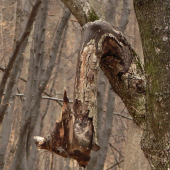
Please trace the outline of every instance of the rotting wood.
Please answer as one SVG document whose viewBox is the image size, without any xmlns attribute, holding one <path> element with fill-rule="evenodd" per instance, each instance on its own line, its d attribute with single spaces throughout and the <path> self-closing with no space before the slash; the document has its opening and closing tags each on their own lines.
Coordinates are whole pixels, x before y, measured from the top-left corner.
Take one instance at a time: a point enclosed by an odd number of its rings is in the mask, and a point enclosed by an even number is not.
<svg viewBox="0 0 170 170">
<path fill-rule="evenodd" d="M 95 150 L 99 149 L 97 146 L 92 144 L 93 134 L 93 129 L 92 118 L 88 117 L 89 113 L 88 109 L 87 111 L 84 115 L 72 112 L 69 103 L 69 99 L 68 101 L 66 90 L 64 93 L 63 101 L 63 106 L 61 112 L 61 117 L 56 121 L 55 126 L 51 134 L 46 138 L 41 137 L 37 136 L 34 137 L 35 141 L 36 144 L 39 149 L 45 149 L 53 152 L 65 158 L 69 157 L 74 159 L 77 160 L 80 166 L 85 167 L 88 163 L 90 159 L 90 152 L 92 149 Z"/>
<path fill-rule="evenodd" d="M 70 157 L 78 161 L 79 165 L 85 167 L 88 163 L 90 159 L 90 152 L 92 149 L 97 151 L 99 148 L 97 140 L 97 82 L 99 65 L 109 80 L 113 90 L 121 97 L 125 104 L 134 121 L 142 127 L 144 126 L 144 118 L 145 110 L 144 106 L 145 98 L 145 83 L 143 67 L 139 59 L 121 32 L 120 32 L 108 23 L 103 21 L 94 21 L 96 22 L 91 22 L 85 25 L 82 30 L 82 40 L 78 58 L 76 75 L 73 108 L 73 112 L 71 110 L 67 96 L 66 91 L 64 93 L 64 102 L 61 113 L 61 117 L 56 123 L 53 131 L 47 138 L 35 137 L 37 147 L 41 149 L 46 149 L 54 152 L 66 158 Z"/>
</svg>

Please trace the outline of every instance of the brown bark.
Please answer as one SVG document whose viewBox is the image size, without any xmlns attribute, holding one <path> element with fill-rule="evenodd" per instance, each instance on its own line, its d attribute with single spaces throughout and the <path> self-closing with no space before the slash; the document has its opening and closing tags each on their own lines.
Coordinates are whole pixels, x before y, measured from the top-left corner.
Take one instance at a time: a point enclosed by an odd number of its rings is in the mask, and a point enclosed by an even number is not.
<svg viewBox="0 0 170 170">
<path fill-rule="evenodd" d="M 86 24 L 83 28 L 81 46 L 78 60 L 75 86 L 74 99 L 73 112 L 72 114 L 66 92 L 64 94 L 64 102 L 60 118 L 56 123 L 54 129 L 49 138 L 35 137 L 38 148 L 50 150 L 64 157 L 70 157 L 76 159 L 80 166 L 86 166 L 90 158 L 90 152 L 93 147 L 96 151 L 99 147 L 96 146 L 97 140 L 97 80 L 99 64 L 108 78 L 115 92 L 121 96 L 134 119 L 142 128 L 144 120 L 143 106 L 139 104 L 144 102 L 145 90 L 145 82 L 143 78 L 143 71 L 142 66 L 138 57 L 134 52 L 121 33 L 109 24 L 107 22 L 99 21 L 94 21 L 96 22 Z M 139 68 L 138 73 L 135 67 Z"/>
<path fill-rule="evenodd" d="M 36 141 L 35 142 L 38 148 L 41 149 L 46 149 L 55 153 L 65 158 L 72 158 L 78 161 L 79 165 L 84 167 L 87 165 L 90 158 L 90 152 L 92 148 L 93 131 L 92 118 L 88 118 L 89 112 L 88 110 L 86 113 L 80 114 L 76 112 L 72 113 L 71 109 L 69 105 L 69 101 L 67 97 L 66 90 L 64 93 L 64 97 L 63 99 L 64 101 L 61 113 L 61 117 L 57 120 L 55 126 L 51 135 L 46 138 L 41 137 L 37 136 L 34 137 Z"/>
<path fill-rule="evenodd" d="M 122 99 L 126 105 L 130 114 L 131 114 L 137 124 L 142 125 L 144 121 L 144 106 L 142 105 L 145 101 L 145 83 L 143 67 L 140 60 L 121 33 L 109 24 L 105 22 L 99 21 L 94 21 L 96 22 L 86 24 L 84 27 L 83 34 L 82 33 L 83 47 L 84 49 L 91 44 L 89 42 L 93 40 L 96 48 L 96 53 L 100 63 L 101 68 L 109 80 L 111 85 L 113 89 Z"/>
</svg>

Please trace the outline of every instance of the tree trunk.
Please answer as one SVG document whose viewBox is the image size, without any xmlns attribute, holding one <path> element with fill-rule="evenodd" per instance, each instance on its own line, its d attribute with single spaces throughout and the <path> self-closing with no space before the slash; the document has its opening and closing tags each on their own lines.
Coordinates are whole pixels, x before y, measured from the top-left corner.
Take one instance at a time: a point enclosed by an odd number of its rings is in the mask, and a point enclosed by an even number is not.
<svg viewBox="0 0 170 170">
<path fill-rule="evenodd" d="M 22 119 L 22 123 L 16 149 L 16 151 L 12 164 L 10 168 L 11 170 L 15 169 L 20 168 L 25 170 L 27 165 L 28 164 L 24 164 L 24 169 L 21 165 L 21 161 L 25 156 L 25 151 L 27 139 L 27 136 L 28 132 L 32 117 L 33 117 L 32 113 L 33 113 L 38 104 L 41 99 L 42 92 L 43 92 L 50 78 L 53 68 L 55 65 L 56 56 L 59 46 L 59 41 L 60 43 L 62 33 L 65 26 L 70 16 L 70 11 L 68 10 L 67 9 L 64 13 L 64 14 L 58 27 L 56 35 L 52 48 L 48 65 L 46 71 L 43 76 L 43 79 L 36 90 L 36 91 L 31 101 L 28 105 L 25 105 L 28 107 L 23 107 L 23 115 L 25 116 L 23 120 Z M 37 118 L 37 115 L 34 116 Z M 39 112 L 35 113 L 38 114 L 38 113 Z"/>
<path fill-rule="evenodd" d="M 145 69 L 146 79 L 146 112 L 145 116 L 146 126 L 144 129 L 141 145 L 145 155 L 149 161 L 152 169 L 161 170 L 166 170 L 170 168 L 170 143 L 169 145 L 170 137 L 170 110 L 169 105 L 170 99 L 169 95 L 170 91 L 170 87 L 169 85 L 170 81 L 170 77 L 169 75 L 170 71 L 170 67 L 169 63 L 170 59 L 169 52 L 169 42 L 170 34 L 169 36 L 170 2 L 168 1 L 157 0 L 155 1 L 150 0 L 142 1 L 138 0 L 134 0 L 134 4 L 140 31 L 144 54 Z"/>
<path fill-rule="evenodd" d="M 103 170 L 105 161 L 106 160 L 108 145 L 111 132 L 112 128 L 113 116 L 115 100 L 115 94 L 112 90 L 109 84 L 108 96 L 107 103 L 106 113 L 105 120 L 105 121 L 102 133 L 101 149 L 99 150 L 97 163 L 96 170 Z"/>
</svg>

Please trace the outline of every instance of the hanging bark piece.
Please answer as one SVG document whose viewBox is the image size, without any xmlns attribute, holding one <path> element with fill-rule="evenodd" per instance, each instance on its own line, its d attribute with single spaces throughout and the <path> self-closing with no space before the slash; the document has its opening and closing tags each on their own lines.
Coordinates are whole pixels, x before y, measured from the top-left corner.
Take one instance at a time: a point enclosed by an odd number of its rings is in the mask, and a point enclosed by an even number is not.
<svg viewBox="0 0 170 170">
<path fill-rule="evenodd" d="M 69 157 L 78 161 L 79 165 L 85 167 L 88 163 L 90 159 L 90 152 L 92 149 L 96 151 L 99 150 L 97 139 L 97 80 L 99 67 L 101 67 L 103 71 L 109 80 L 113 90 L 122 98 L 129 112 L 132 116 L 135 122 L 141 126 L 144 126 L 145 102 L 145 81 L 143 68 L 138 57 L 124 37 L 123 34 L 108 23 L 103 21 L 94 21 L 86 24 L 82 30 L 82 37 L 79 55 L 78 58 L 76 75 L 74 97 L 73 111 L 71 110 L 67 96 L 66 91 L 64 93 L 64 100 L 60 119 L 56 123 L 53 131 L 49 137 L 45 138 L 39 137 L 35 137 L 37 147 L 41 149 L 46 149 L 66 158 Z"/>
<path fill-rule="evenodd" d="M 36 136 L 34 137 L 35 141 L 36 144 L 39 149 L 45 149 L 53 152 L 65 158 L 69 157 L 74 159 L 77 160 L 80 166 L 85 167 L 88 163 L 90 159 L 90 152 L 93 148 L 93 150 L 99 149 L 96 145 L 92 145 L 93 135 L 93 131 L 92 118 L 88 117 L 89 112 L 88 110 L 83 114 L 72 113 L 71 109 L 69 105 L 69 101 L 67 97 L 67 93 L 65 90 L 64 94 L 63 101 L 63 106 L 61 112 L 61 117 L 56 121 L 55 126 L 51 134 L 47 138 L 39 137 L 41 136 Z"/>
</svg>

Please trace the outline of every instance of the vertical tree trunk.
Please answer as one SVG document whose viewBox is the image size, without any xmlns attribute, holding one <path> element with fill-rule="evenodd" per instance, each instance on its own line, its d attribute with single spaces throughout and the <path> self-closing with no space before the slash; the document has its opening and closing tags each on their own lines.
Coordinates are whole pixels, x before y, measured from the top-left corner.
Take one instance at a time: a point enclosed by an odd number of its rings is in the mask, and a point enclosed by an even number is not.
<svg viewBox="0 0 170 170">
<path fill-rule="evenodd" d="M 118 26 L 119 30 L 121 30 L 123 32 L 124 32 L 129 21 L 129 17 L 131 9 L 130 8 L 130 0 L 123 0 L 123 9 L 121 18 L 119 22 L 119 28 Z"/>
<path fill-rule="evenodd" d="M 102 145 L 101 149 L 100 149 L 98 154 L 99 154 L 97 163 L 96 170 L 103 170 L 106 157 L 108 145 L 111 132 L 112 128 L 113 116 L 115 100 L 115 95 L 110 86 L 109 84 L 110 89 L 109 87 L 108 93 L 107 106 L 106 111 L 105 122 L 102 133 L 102 140 L 101 147 Z"/>
<path fill-rule="evenodd" d="M 23 113 L 25 116 L 22 122 L 22 123 L 19 136 L 18 139 L 17 148 L 16 146 L 16 151 L 12 164 L 10 168 L 11 170 L 19 168 L 24 169 L 24 170 L 27 169 L 27 163 L 23 165 L 25 166 L 23 167 L 21 166 L 22 164 L 21 160 L 23 160 L 25 153 L 27 138 L 28 129 L 31 121 L 31 119 L 33 116 L 32 114 L 37 106 L 37 105 L 41 99 L 41 95 L 45 88 L 50 78 L 53 68 L 55 64 L 56 56 L 59 45 L 59 44 L 63 30 L 70 16 L 70 11 L 68 10 L 66 10 L 60 23 L 58 27 L 56 35 L 55 40 L 53 43 L 52 50 L 51 49 L 50 59 L 48 64 L 47 69 L 44 75 L 43 79 L 40 84 L 38 89 L 36 91 L 33 98 L 30 103 L 23 108 Z"/>
<path fill-rule="evenodd" d="M 5 155 L 6 151 L 10 136 L 11 131 L 12 117 L 13 117 L 12 114 L 15 102 L 15 95 L 18 82 L 21 72 L 23 61 L 23 54 L 25 50 L 28 39 L 26 39 L 22 46 L 14 64 L 14 68 L 13 69 L 7 85 L 7 88 L 3 101 L 4 104 L 0 106 L 0 112 L 1 112 L 5 113 L 7 108 L 7 112 L 6 121 L 5 119 L 2 125 L 2 130 L 1 134 L 3 137 L 1 141 L 0 152 L 0 159 L 2 162 L 0 165 L 0 168 L 2 168 L 5 162 L 4 163 Z M 15 36 L 14 39 L 15 40 L 19 38 L 21 34 L 18 30 L 21 30 L 26 24 L 28 19 L 28 15 L 26 15 L 22 16 L 24 19 L 25 20 L 21 20 L 22 10 L 22 8 L 21 1 L 19 0 L 17 2 L 17 10 L 16 8 L 17 17 L 15 22 L 16 22 Z M 25 8 L 23 9 L 29 13 L 30 13 L 31 7 L 29 4 L 25 4 L 23 8 Z M 16 46 L 16 42 L 14 40 L 14 47 Z M 14 95 L 11 99 L 11 95 L 13 93 Z"/>
<path fill-rule="evenodd" d="M 14 49 L 14 52 L 12 54 L 8 64 L 5 70 L 5 73 L 2 78 L 0 85 L 0 104 L 2 99 L 2 98 L 6 83 L 7 83 L 7 80 L 9 76 L 10 72 L 12 69 L 19 52 L 20 52 L 21 47 L 23 47 L 23 43 L 25 43 L 29 36 L 32 28 L 33 22 L 35 18 L 35 17 L 37 14 L 39 6 L 40 6 L 41 2 L 42 1 L 38 0 L 35 3 L 35 4 L 28 18 L 28 22 L 27 23 L 24 31 L 20 38 L 18 40 Z M 5 109 L 0 109 L 0 123 L 2 122 L 4 114 L 6 114 L 2 111 Z"/>
<path fill-rule="evenodd" d="M 170 5 L 169 1 L 156 0 L 156 1 L 149 0 L 143 1 L 138 0 L 134 0 L 134 4 L 140 31 L 141 35 L 142 42 L 144 54 L 146 81 L 146 127 L 145 127 L 141 143 L 142 149 L 145 155 L 149 161 L 151 165 L 151 169 L 156 170 L 168 170 L 170 167 L 170 151 L 169 153 L 170 143 L 169 145 L 170 137 L 169 133 L 170 131 L 170 95 L 169 97 L 170 88 L 169 83 L 170 85 L 170 68 L 169 61 L 170 63 L 169 50 L 169 41 L 170 37 L 169 32 L 169 27 L 170 11 L 169 9 Z"/>
</svg>

